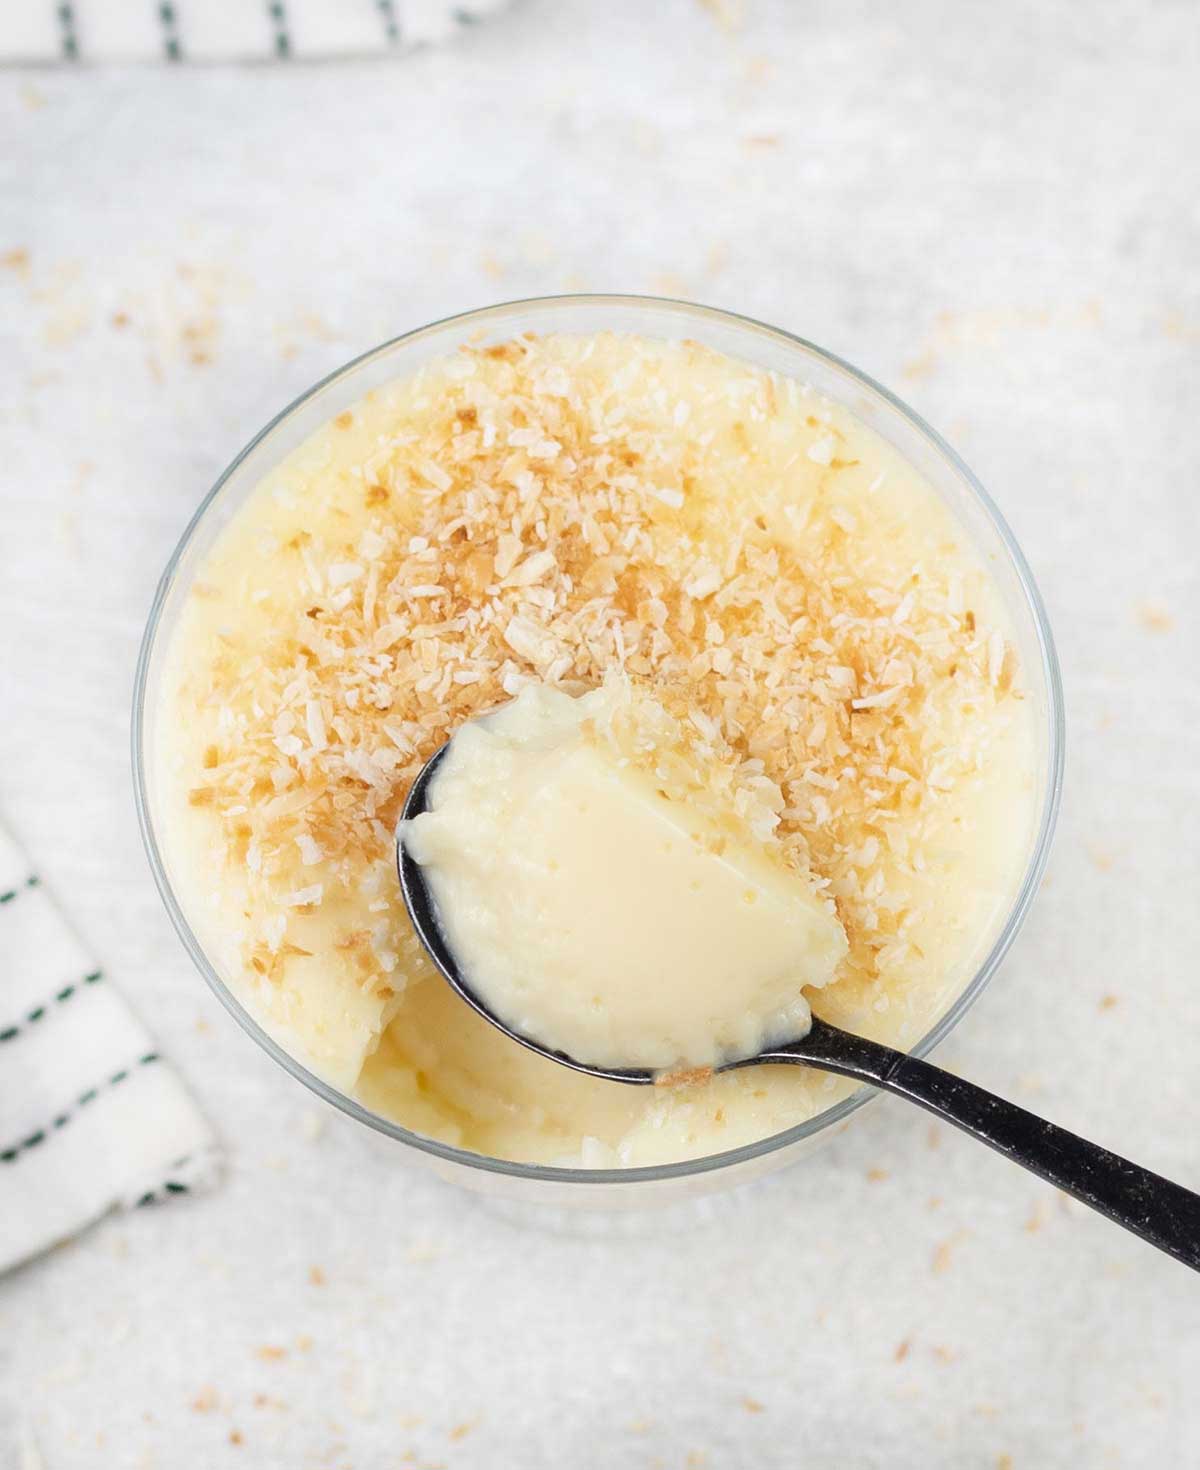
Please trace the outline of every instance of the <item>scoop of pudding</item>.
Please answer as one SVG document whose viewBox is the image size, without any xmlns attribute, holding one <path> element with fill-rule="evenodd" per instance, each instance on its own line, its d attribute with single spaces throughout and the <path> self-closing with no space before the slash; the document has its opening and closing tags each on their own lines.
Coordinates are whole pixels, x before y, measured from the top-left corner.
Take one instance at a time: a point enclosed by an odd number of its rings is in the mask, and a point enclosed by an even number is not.
<svg viewBox="0 0 1200 1470">
<path fill-rule="evenodd" d="M 401 840 L 424 871 L 441 928 L 468 985 L 489 1010 L 517 1032 L 589 1065 L 659 1069 L 715 1066 L 804 1034 L 812 1019 L 804 989 L 829 984 L 848 946 L 833 905 L 811 878 L 786 867 L 771 842 L 775 818 L 768 794 L 745 788 L 723 793 L 665 708 L 615 681 L 578 699 L 546 686 L 530 686 L 493 715 L 458 730 L 429 789 L 427 811 L 401 826 Z"/>
</svg>

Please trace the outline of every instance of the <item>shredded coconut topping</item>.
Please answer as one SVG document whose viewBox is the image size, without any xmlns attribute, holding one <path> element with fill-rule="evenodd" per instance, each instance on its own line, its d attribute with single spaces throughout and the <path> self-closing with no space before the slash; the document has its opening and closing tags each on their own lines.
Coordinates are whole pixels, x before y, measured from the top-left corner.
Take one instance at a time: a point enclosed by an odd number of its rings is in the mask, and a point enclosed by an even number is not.
<svg viewBox="0 0 1200 1470">
<path fill-rule="evenodd" d="M 1018 695 L 1015 655 L 999 632 L 981 627 L 958 560 L 951 575 L 922 562 L 896 576 L 864 563 L 857 533 L 882 482 L 847 457 L 836 413 L 794 382 L 737 366 L 691 343 L 682 349 L 625 339 L 627 370 L 599 370 L 581 340 L 519 338 L 428 368 L 399 395 L 387 431 L 364 443 L 354 473 L 329 484 L 330 505 L 265 554 L 282 575 L 255 634 L 244 636 L 232 608 L 193 682 L 222 736 L 188 778 L 189 800 L 219 818 L 230 860 L 246 872 L 253 913 L 272 917 L 272 947 L 260 925 L 246 936 L 247 964 L 273 982 L 281 977 L 291 916 L 356 892 L 366 875 L 390 871 L 394 825 L 412 777 L 459 725 L 511 697 L 533 676 L 578 694 L 616 670 L 649 686 L 670 717 L 669 730 L 626 732 L 667 783 L 684 768 L 672 749 L 703 758 L 753 830 L 824 884 L 852 943 L 848 964 L 869 980 L 903 957 L 914 912 L 889 904 L 888 872 L 920 861 L 921 820 L 986 758 L 988 709 Z M 344 935 L 363 986 L 423 965 L 397 899 L 380 935 Z M 681 385 L 662 366 L 672 352 L 697 371 Z"/>
</svg>

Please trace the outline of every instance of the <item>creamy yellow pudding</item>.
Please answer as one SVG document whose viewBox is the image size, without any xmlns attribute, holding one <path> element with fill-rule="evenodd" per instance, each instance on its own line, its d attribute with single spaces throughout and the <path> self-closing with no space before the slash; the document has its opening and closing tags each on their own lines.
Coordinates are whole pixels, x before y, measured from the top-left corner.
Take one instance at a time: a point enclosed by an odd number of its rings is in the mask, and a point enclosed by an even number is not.
<svg viewBox="0 0 1200 1470">
<path fill-rule="evenodd" d="M 252 1013 L 301 1062 L 378 1112 L 422 1133 L 501 1158 L 598 1166 L 657 1163 L 715 1152 L 775 1133 L 827 1107 L 848 1085 L 798 1068 L 754 1068 L 681 1089 L 634 1089 L 573 1074 L 510 1043 L 457 999 L 420 951 L 403 910 L 394 869 L 394 827 L 409 783 L 426 758 L 466 722 L 500 708 L 533 682 L 579 697 L 621 673 L 703 742 L 717 795 L 745 812 L 769 808 L 778 861 L 832 899 L 848 947 L 828 984 L 807 997 L 822 1017 L 897 1045 L 911 1044 L 947 1009 L 989 949 L 1022 875 L 1036 818 L 1036 740 L 1004 604 L 968 536 L 914 467 L 837 403 L 697 345 L 603 335 L 524 339 L 460 353 L 373 393 L 326 425 L 271 472 L 225 528 L 199 571 L 167 653 L 155 726 L 156 824 L 172 884 L 212 962 Z"/>
<path fill-rule="evenodd" d="M 806 1033 L 812 1018 L 804 990 L 829 984 L 848 949 L 834 904 L 810 876 L 784 864 L 774 832 L 778 816 L 758 792 L 748 814 L 713 800 L 712 761 L 691 748 L 699 743 L 654 699 L 612 680 L 578 699 L 546 686 L 532 685 L 495 713 L 457 731 L 428 788 L 426 812 L 400 825 L 402 841 L 423 872 L 443 935 L 471 992 L 517 1033 L 592 1066 L 662 1070 L 712 1068 Z"/>
</svg>

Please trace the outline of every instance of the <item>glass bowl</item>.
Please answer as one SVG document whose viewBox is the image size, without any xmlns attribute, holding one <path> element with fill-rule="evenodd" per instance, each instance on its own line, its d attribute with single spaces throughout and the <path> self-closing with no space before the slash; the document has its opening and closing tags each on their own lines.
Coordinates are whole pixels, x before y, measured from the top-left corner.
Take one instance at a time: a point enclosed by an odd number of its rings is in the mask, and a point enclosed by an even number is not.
<svg viewBox="0 0 1200 1470">
<path fill-rule="evenodd" d="M 666 299 L 615 295 L 546 297 L 497 305 L 454 316 L 397 337 L 336 371 L 288 406 L 243 449 L 202 501 L 164 571 L 151 610 L 136 671 L 132 733 L 135 793 L 139 819 L 153 874 L 172 921 L 190 955 L 216 995 L 245 1031 L 294 1077 L 345 1114 L 394 1141 L 400 1154 L 470 1188 L 517 1201 L 620 1209 L 710 1192 L 783 1167 L 831 1136 L 874 1094 L 862 1088 L 805 1122 L 747 1146 L 697 1159 L 651 1167 L 593 1170 L 525 1164 L 482 1156 L 426 1138 L 371 1112 L 300 1065 L 254 1019 L 223 980 L 197 938 L 167 870 L 157 836 L 153 766 L 149 760 L 165 653 L 198 566 L 217 537 L 266 473 L 318 428 L 370 390 L 472 342 L 527 332 L 588 334 L 610 329 L 669 339 L 690 338 L 735 358 L 799 379 L 849 408 L 921 471 L 971 537 L 989 567 L 1009 610 L 1038 725 L 1038 815 L 1025 870 L 991 949 L 959 997 L 911 1051 L 924 1056 L 956 1025 L 996 971 L 1026 916 L 1045 867 L 1060 796 L 1063 758 L 1063 708 L 1059 672 L 1045 610 L 1024 557 L 997 508 L 963 461 L 922 419 L 887 390 L 836 357 L 787 332 L 729 312 Z"/>
</svg>

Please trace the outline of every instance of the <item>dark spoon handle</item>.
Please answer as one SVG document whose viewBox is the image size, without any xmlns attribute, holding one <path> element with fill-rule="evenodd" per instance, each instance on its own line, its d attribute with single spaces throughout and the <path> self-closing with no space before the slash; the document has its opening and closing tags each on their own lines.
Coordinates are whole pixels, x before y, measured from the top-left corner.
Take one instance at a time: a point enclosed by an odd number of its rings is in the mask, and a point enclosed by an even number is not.
<svg viewBox="0 0 1200 1470">
<path fill-rule="evenodd" d="M 801 1041 L 761 1054 L 756 1061 L 801 1063 L 857 1079 L 908 1099 L 964 1131 L 1194 1269 L 1200 1270 L 1200 1196 L 973 1084 L 914 1057 L 840 1030 L 815 1018 L 811 1032 Z"/>
</svg>

